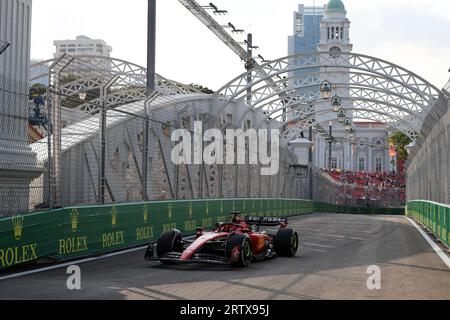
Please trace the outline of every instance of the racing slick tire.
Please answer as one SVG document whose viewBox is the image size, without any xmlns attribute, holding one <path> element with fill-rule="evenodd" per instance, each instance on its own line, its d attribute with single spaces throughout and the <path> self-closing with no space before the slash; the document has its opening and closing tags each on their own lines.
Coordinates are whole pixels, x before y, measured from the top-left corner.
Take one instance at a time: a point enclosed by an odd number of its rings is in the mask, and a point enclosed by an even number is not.
<svg viewBox="0 0 450 320">
<path fill-rule="evenodd" d="M 299 238 L 298 234 L 295 230 L 288 228 L 284 229 L 280 229 L 274 239 L 274 247 L 275 251 L 279 256 L 284 257 L 294 257 L 298 251 L 299 243 Z"/>
<path fill-rule="evenodd" d="M 165 254 L 171 252 L 179 252 L 179 253 L 183 252 L 182 235 L 180 231 L 176 230 L 172 230 L 162 234 L 157 243 L 157 256 L 160 257 Z M 164 264 L 173 264 L 172 262 L 168 261 L 160 261 Z"/>
<path fill-rule="evenodd" d="M 253 257 L 253 253 L 252 246 L 250 238 L 246 235 L 232 235 L 228 240 L 226 246 L 226 254 L 230 259 L 232 261 L 231 264 L 234 267 L 245 268 L 249 266 L 251 262 Z M 239 254 L 236 258 L 232 256 L 235 254 L 235 248 L 239 248 Z"/>
</svg>

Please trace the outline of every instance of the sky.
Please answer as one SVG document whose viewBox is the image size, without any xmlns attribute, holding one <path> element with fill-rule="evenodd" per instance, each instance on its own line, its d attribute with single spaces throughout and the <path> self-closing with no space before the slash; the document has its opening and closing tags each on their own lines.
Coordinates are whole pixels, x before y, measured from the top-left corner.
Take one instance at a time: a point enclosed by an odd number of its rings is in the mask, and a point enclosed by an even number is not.
<svg viewBox="0 0 450 320">
<path fill-rule="evenodd" d="M 366 54 L 390 61 L 416 73 L 441 89 L 449 79 L 450 57 L 450 0 L 343 0 L 351 23 L 350 33 L 355 53 Z M 53 40 L 73 39 L 78 35 L 85 35 L 95 39 L 103 39 L 113 47 L 112 57 L 126 60 L 144 66 L 146 65 L 146 48 L 147 0 L 57 0 L 33 0 L 32 42 L 31 58 L 36 59 L 50 59 L 54 54 Z M 157 0 L 157 11 L 156 71 L 164 77 L 188 84 L 195 83 L 217 90 L 245 71 L 243 62 L 224 44 L 177 0 Z M 325 5 L 327 0 L 212 0 L 218 7 L 229 11 L 229 15 L 215 18 L 218 22 L 225 25 L 231 22 L 238 28 L 253 33 L 254 45 L 261 47 L 255 54 L 260 54 L 267 60 L 285 57 L 288 53 L 288 36 L 293 34 L 293 12 L 297 10 L 299 2 L 308 5 Z M 243 34 L 234 38 L 241 43 L 247 37 Z M 208 5 L 211 0 L 200 0 L 200 5 Z"/>
</svg>

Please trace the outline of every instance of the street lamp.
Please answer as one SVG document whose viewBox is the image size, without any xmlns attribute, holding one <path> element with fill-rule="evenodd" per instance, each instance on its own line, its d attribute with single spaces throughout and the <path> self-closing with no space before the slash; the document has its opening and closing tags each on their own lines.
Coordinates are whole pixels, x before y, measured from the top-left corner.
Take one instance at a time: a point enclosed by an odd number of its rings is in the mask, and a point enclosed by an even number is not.
<svg viewBox="0 0 450 320">
<path fill-rule="evenodd" d="M 322 82 L 320 86 L 320 91 L 323 99 L 327 99 L 327 100 L 331 98 L 332 88 L 332 87 L 331 83 L 327 80 L 326 80 Z"/>
<path fill-rule="evenodd" d="M 349 132 L 352 130 L 352 125 L 351 120 L 347 118 L 344 123 L 345 129 L 348 133 Z"/>
<path fill-rule="evenodd" d="M 332 109 L 333 112 L 337 113 L 341 110 L 342 100 L 339 96 L 335 95 L 334 95 L 331 101 Z"/>
<path fill-rule="evenodd" d="M 355 136 L 355 132 L 354 128 L 351 128 L 350 132 L 349 130 L 349 134 L 350 138 L 354 138 Z"/>
<path fill-rule="evenodd" d="M 338 113 L 338 120 L 340 123 L 344 123 L 346 118 L 346 114 L 345 110 L 341 108 Z"/>
<path fill-rule="evenodd" d="M 85 86 L 83 85 L 80 89 L 80 91 L 78 95 L 80 100 L 85 101 L 87 97 L 87 90 Z"/>
</svg>

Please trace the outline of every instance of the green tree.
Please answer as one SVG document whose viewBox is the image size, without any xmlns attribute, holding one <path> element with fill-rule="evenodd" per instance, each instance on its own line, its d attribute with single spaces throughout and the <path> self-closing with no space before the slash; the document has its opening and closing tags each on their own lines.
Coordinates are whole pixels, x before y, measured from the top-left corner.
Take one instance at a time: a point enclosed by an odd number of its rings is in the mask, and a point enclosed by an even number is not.
<svg viewBox="0 0 450 320">
<path fill-rule="evenodd" d="M 402 132 L 399 131 L 390 136 L 390 142 L 394 144 L 396 147 L 398 151 L 398 160 L 401 161 L 407 161 L 408 157 L 408 154 L 406 150 L 406 146 L 408 146 L 412 141 L 409 137 Z"/>
<path fill-rule="evenodd" d="M 190 86 L 202 92 L 202 93 L 209 94 L 213 94 L 216 93 L 212 90 L 208 88 L 198 84 L 190 84 Z"/>
<path fill-rule="evenodd" d="M 45 85 L 40 83 L 34 83 L 29 90 L 29 100 L 33 100 L 36 96 L 43 95 L 47 92 L 47 89 Z"/>
</svg>

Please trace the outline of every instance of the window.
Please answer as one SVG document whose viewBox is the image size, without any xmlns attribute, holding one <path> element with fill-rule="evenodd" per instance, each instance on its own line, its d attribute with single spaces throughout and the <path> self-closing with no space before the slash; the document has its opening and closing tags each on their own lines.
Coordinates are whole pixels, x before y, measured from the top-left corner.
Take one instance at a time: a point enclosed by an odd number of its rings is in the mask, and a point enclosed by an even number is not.
<svg viewBox="0 0 450 320">
<path fill-rule="evenodd" d="M 359 158 L 359 171 L 365 171 L 365 158 Z"/>
<path fill-rule="evenodd" d="M 332 157 L 331 160 L 331 169 L 335 170 L 338 169 L 338 161 L 336 157 Z"/>
<path fill-rule="evenodd" d="M 303 15 L 301 14 L 296 14 L 296 22 L 295 31 L 297 35 L 303 36 Z"/>
<path fill-rule="evenodd" d="M 382 170 L 383 162 L 382 158 L 378 157 L 377 159 L 376 157 L 376 170 L 377 172 L 381 172 Z"/>
</svg>

